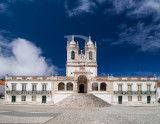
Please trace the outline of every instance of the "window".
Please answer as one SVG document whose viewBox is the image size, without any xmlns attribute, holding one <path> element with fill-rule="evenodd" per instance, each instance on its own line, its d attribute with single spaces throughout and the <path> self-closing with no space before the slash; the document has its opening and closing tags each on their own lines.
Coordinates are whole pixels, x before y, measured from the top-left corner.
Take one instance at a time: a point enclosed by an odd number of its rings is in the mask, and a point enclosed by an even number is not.
<svg viewBox="0 0 160 124">
<path fill-rule="evenodd" d="M 140 85 L 138 85 L 138 91 L 142 91 L 142 86 Z"/>
<path fill-rule="evenodd" d="M 43 84 L 42 87 L 42 91 L 46 91 L 47 87 L 46 89 L 47 85 L 45 84 Z"/>
<path fill-rule="evenodd" d="M 138 96 L 138 101 L 142 101 L 142 96 Z"/>
<path fill-rule="evenodd" d="M 32 87 L 32 91 L 36 91 L 36 84 L 33 84 Z"/>
<path fill-rule="evenodd" d="M 102 91 L 106 91 L 106 83 L 101 83 L 100 86 L 100 90 Z"/>
<path fill-rule="evenodd" d="M 12 84 L 12 91 L 16 91 L 16 84 Z"/>
<path fill-rule="evenodd" d="M 26 84 L 22 84 L 22 91 L 26 91 Z"/>
<path fill-rule="evenodd" d="M 132 85 L 128 85 L 128 91 L 132 91 Z"/>
<path fill-rule="evenodd" d="M 122 85 L 118 85 L 118 91 L 122 91 Z"/>
<path fill-rule="evenodd" d="M 147 91 L 151 91 L 151 85 L 147 85 Z"/>
<path fill-rule="evenodd" d="M 32 96 L 32 101 L 36 101 L 36 96 Z"/>
<path fill-rule="evenodd" d="M 75 59 L 75 52 L 73 50 L 71 53 L 71 59 Z"/>
<path fill-rule="evenodd" d="M 65 87 L 64 82 L 63 84 L 62 82 L 58 84 L 58 90 L 65 90 Z"/>
<path fill-rule="evenodd" d="M 92 51 L 89 51 L 89 60 L 92 60 Z"/>
<path fill-rule="evenodd" d="M 22 96 L 22 101 L 26 101 L 26 96 Z"/>
<path fill-rule="evenodd" d="M 92 86 L 92 91 L 98 91 L 98 83 L 93 83 Z"/>
<path fill-rule="evenodd" d="M 72 91 L 73 89 L 73 84 L 71 83 L 67 83 L 67 90 L 68 90 Z"/>
<path fill-rule="evenodd" d="M 128 101 L 132 101 L 132 96 L 128 96 Z"/>
</svg>

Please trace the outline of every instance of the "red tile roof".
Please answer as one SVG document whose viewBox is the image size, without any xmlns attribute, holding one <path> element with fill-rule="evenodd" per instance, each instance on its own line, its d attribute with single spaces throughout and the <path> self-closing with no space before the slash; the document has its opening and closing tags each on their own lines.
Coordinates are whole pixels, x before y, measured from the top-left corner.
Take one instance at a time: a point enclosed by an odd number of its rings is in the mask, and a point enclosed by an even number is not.
<svg viewBox="0 0 160 124">
<path fill-rule="evenodd" d="M 160 87 L 160 82 L 157 82 L 157 87 Z"/>
<path fill-rule="evenodd" d="M 0 79 L 0 84 L 3 85 L 5 84 L 5 81 L 2 79 Z"/>
</svg>

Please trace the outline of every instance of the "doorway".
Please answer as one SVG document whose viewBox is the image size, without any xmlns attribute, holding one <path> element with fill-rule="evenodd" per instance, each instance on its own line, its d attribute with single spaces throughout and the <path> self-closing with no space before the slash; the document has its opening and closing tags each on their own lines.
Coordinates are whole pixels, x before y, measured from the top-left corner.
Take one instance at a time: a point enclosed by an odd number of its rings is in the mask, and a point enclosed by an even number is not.
<svg viewBox="0 0 160 124">
<path fill-rule="evenodd" d="M 118 104 L 122 104 L 122 96 L 118 96 Z"/>
<path fill-rule="evenodd" d="M 79 87 L 79 93 L 84 93 L 84 84 L 80 84 Z"/>
<path fill-rule="evenodd" d="M 16 101 L 16 96 L 12 96 L 12 103 L 15 103 Z"/>
<path fill-rule="evenodd" d="M 42 103 L 46 103 L 46 96 L 42 96 Z"/>
<path fill-rule="evenodd" d="M 151 100 L 151 97 L 149 96 L 147 96 L 147 104 L 150 104 Z"/>
<path fill-rule="evenodd" d="M 77 92 L 80 93 L 87 93 L 87 77 L 85 75 L 81 75 L 78 77 L 77 88 Z"/>
</svg>

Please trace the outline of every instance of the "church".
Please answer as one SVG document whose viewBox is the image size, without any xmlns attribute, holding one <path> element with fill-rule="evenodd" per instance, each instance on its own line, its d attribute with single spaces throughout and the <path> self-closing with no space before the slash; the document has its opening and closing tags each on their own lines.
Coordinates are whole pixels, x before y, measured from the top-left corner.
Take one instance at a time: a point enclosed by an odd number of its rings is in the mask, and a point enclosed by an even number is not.
<svg viewBox="0 0 160 124">
<path fill-rule="evenodd" d="M 10 76 L 7 74 L 5 78 L 6 85 L 5 88 L 5 103 L 8 104 L 12 103 L 13 104 L 56 104 L 60 102 L 65 99 L 66 99 L 75 94 L 91 94 L 104 101 L 110 104 L 122 104 L 126 105 L 153 104 L 157 103 L 157 96 L 156 92 L 157 78 L 155 74 L 153 77 L 114 77 L 112 74 L 105 77 L 99 77 L 97 74 L 97 47 L 96 43 L 97 42 L 93 43 L 89 35 L 89 41 L 85 42 L 84 51 L 79 52 L 79 43 L 74 41 L 74 36 L 72 36 L 72 40 L 69 42 L 67 42 L 67 55 L 66 72 L 66 76 L 57 76 L 59 75 L 51 76 Z"/>
</svg>

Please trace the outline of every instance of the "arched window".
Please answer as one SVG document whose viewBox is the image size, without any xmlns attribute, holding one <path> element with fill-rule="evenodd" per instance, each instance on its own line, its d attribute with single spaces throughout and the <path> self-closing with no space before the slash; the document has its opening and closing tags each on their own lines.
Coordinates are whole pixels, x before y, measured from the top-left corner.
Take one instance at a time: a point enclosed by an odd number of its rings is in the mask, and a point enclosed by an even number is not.
<svg viewBox="0 0 160 124">
<path fill-rule="evenodd" d="M 100 90 L 102 91 L 106 91 L 106 83 L 101 83 L 100 86 Z"/>
<path fill-rule="evenodd" d="M 73 89 L 73 85 L 70 81 L 70 83 L 67 83 L 67 90 L 72 91 Z"/>
<path fill-rule="evenodd" d="M 98 83 L 93 83 L 92 86 L 92 91 L 98 91 Z"/>
<path fill-rule="evenodd" d="M 92 60 L 92 51 L 89 51 L 89 60 Z"/>
<path fill-rule="evenodd" d="M 58 89 L 59 91 L 64 90 L 65 90 L 65 84 L 62 82 L 58 84 Z"/>
<path fill-rule="evenodd" d="M 73 50 L 71 53 L 71 59 L 75 59 L 75 52 Z"/>
</svg>

